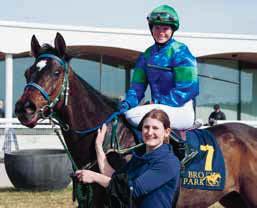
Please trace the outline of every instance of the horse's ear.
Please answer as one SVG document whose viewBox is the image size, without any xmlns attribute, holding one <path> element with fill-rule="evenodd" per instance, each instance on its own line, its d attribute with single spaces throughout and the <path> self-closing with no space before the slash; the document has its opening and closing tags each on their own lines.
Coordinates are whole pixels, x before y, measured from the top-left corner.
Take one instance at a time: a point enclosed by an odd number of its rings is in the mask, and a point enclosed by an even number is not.
<svg viewBox="0 0 257 208">
<path fill-rule="evenodd" d="M 39 52 L 41 47 L 35 35 L 33 35 L 31 41 L 31 53 L 33 57 L 37 57 L 39 54 Z"/>
<path fill-rule="evenodd" d="M 56 34 L 55 43 L 55 47 L 56 49 L 59 53 L 61 57 L 64 57 L 66 49 L 66 45 L 65 41 L 63 37 L 60 33 L 58 33 Z"/>
</svg>

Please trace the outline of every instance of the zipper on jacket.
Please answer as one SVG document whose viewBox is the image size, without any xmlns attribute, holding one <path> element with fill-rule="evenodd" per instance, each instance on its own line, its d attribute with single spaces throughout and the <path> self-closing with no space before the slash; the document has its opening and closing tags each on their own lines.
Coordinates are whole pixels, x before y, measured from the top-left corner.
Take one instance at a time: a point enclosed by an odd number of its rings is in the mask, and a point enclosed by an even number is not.
<svg viewBox="0 0 257 208">
<path fill-rule="evenodd" d="M 172 68 L 160 66 L 158 65 L 147 64 L 148 67 L 151 67 L 163 70 L 167 71 L 171 71 L 172 69 Z"/>
</svg>

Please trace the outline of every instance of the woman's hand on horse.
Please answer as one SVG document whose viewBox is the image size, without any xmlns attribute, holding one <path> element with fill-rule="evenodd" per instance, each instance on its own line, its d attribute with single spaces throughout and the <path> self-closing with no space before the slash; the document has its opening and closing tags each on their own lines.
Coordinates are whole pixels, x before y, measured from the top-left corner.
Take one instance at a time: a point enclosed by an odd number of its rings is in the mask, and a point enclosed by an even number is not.
<svg viewBox="0 0 257 208">
<path fill-rule="evenodd" d="M 102 146 L 104 141 L 105 136 L 107 129 L 107 128 L 106 124 L 103 124 L 102 128 L 100 128 L 99 127 L 98 132 L 95 143 L 96 146 Z"/>
</svg>

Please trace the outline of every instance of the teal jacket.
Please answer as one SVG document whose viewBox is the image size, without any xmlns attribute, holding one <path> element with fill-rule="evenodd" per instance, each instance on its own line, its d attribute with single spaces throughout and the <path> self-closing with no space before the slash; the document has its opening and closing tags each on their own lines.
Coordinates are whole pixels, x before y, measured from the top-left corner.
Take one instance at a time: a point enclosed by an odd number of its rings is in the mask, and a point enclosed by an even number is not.
<svg viewBox="0 0 257 208">
<path fill-rule="evenodd" d="M 195 57 L 190 52 L 186 45 L 171 38 L 165 45 L 161 46 L 155 44 L 148 48 L 144 53 L 140 55 L 136 63 L 130 88 L 127 93 L 125 100 L 129 105 L 130 108 L 137 106 L 143 98 L 147 86 L 150 85 L 152 101 L 155 103 L 167 105 L 175 107 L 179 107 L 190 100 L 195 98 L 199 93 L 199 85 L 197 73 L 197 65 Z"/>
</svg>

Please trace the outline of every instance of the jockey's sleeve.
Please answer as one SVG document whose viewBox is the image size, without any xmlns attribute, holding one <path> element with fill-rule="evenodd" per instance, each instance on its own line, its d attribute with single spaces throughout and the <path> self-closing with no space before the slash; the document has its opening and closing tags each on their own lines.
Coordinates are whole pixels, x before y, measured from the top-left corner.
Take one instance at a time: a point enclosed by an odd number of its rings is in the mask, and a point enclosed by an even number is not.
<svg viewBox="0 0 257 208">
<path fill-rule="evenodd" d="M 197 65 L 195 57 L 192 55 L 187 46 L 183 44 L 183 45 L 176 50 L 176 53 L 173 60 L 171 64 L 173 67 L 174 72 L 175 76 L 175 87 L 171 89 L 170 93 L 167 95 L 161 97 L 161 103 L 165 104 L 166 103 L 172 106 L 180 106 L 192 99 L 199 94 L 199 84 L 197 70 Z"/>
<path fill-rule="evenodd" d="M 127 93 L 126 92 L 126 97 L 125 101 L 130 105 L 130 108 L 137 106 L 145 95 L 145 93 L 144 95 L 148 83 L 147 80 L 144 68 L 145 66 L 145 61 L 144 54 L 141 54 L 137 60 L 135 66 L 133 75 L 131 85 Z"/>
<path fill-rule="evenodd" d="M 168 158 L 170 159 L 164 158 L 166 159 L 163 159 L 157 163 L 155 163 L 152 167 L 137 178 L 131 181 L 129 181 L 129 184 L 132 185 L 133 189 L 133 198 L 137 198 L 150 192 L 160 187 L 171 180 L 171 179 L 176 178 L 179 173 L 178 171 L 180 167 L 180 165 L 178 160 L 174 158 Z M 174 186 L 176 185 L 176 181 L 174 179 Z"/>
</svg>

